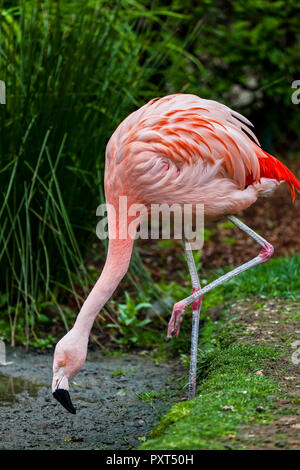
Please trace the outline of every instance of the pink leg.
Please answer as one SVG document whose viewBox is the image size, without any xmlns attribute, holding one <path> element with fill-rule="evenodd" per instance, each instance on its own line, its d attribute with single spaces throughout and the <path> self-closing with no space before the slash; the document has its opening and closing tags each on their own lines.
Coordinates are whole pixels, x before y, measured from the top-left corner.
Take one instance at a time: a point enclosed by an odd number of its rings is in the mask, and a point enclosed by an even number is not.
<svg viewBox="0 0 300 470">
<path fill-rule="evenodd" d="M 191 355 L 189 377 L 189 389 L 188 398 L 191 399 L 195 397 L 196 391 L 197 356 L 198 348 L 198 338 L 199 326 L 200 312 L 202 300 L 202 296 L 192 303 L 192 323 L 191 346 Z M 193 294 L 197 292 L 201 289 L 199 279 L 190 244 L 186 238 L 183 238 L 186 258 L 191 278 L 193 290 Z M 172 316 L 169 326 L 168 335 L 171 327 L 177 336 L 178 336 L 183 315 L 176 316 Z"/>
<path fill-rule="evenodd" d="M 198 347 L 199 327 L 200 313 L 202 301 L 202 297 L 201 297 L 192 303 L 192 323 L 191 346 L 191 356 L 190 360 L 189 381 L 189 386 L 188 399 L 192 399 L 195 398 L 196 392 L 196 386 L 197 364 Z M 200 287 L 196 289 L 193 289 L 193 293 L 200 291 Z"/>
<path fill-rule="evenodd" d="M 188 266 L 192 283 L 193 293 L 198 292 L 201 288 L 198 275 L 195 264 L 192 251 L 191 246 L 187 239 L 183 238 L 185 253 Z M 184 310 L 181 306 L 181 302 L 180 302 L 174 306 L 180 305 L 176 312 L 174 308 L 173 313 L 169 323 L 168 330 L 167 338 L 169 339 L 175 334 L 177 338 L 179 333 L 181 323 L 183 318 Z M 192 309 L 194 314 L 199 316 L 202 302 L 202 298 L 199 298 L 192 303 Z M 199 324 L 199 318 L 198 321 Z"/>
<path fill-rule="evenodd" d="M 190 296 L 180 301 L 174 305 L 172 316 L 169 323 L 168 334 L 168 338 L 170 338 L 175 334 L 178 336 L 180 326 L 185 309 L 188 305 L 193 304 L 196 300 L 200 300 L 203 296 L 205 294 L 214 288 L 220 285 L 239 274 L 257 265 L 267 261 L 273 255 L 274 249 L 272 245 L 242 222 L 234 216 L 228 216 L 229 219 L 239 228 L 251 237 L 259 244 L 263 247 L 260 252 L 256 257 L 231 271 L 194 293 Z"/>
</svg>

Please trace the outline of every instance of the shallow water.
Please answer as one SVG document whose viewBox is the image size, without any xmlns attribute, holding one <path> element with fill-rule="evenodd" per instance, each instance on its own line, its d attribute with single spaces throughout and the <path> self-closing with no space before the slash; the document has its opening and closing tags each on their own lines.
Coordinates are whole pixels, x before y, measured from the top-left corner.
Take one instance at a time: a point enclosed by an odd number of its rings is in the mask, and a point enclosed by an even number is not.
<svg viewBox="0 0 300 470">
<path fill-rule="evenodd" d="M 25 391 L 32 397 L 37 397 L 38 391 L 41 385 L 35 384 L 27 380 L 22 379 L 22 378 L 5 375 L 0 372 L 0 407 L 8 403 L 11 404 L 18 402 L 18 394 L 19 394 Z"/>
<path fill-rule="evenodd" d="M 87 362 L 70 387 L 70 392 L 77 414 L 73 415 L 67 412 L 52 396 L 51 388 L 52 374 L 52 354 L 27 353 L 21 350 L 9 350 L 8 359 L 14 363 L 0 368 L 0 449 L 135 449 L 159 420 L 159 415 L 167 410 L 173 401 L 169 398 L 160 398 L 146 401 L 138 398 L 137 394 L 151 392 L 170 392 L 177 387 L 175 378 L 183 374 L 182 367 L 174 362 L 165 362 L 158 365 L 151 358 L 136 354 L 127 354 L 120 357 L 102 356 L 98 353 L 89 353 Z"/>
</svg>

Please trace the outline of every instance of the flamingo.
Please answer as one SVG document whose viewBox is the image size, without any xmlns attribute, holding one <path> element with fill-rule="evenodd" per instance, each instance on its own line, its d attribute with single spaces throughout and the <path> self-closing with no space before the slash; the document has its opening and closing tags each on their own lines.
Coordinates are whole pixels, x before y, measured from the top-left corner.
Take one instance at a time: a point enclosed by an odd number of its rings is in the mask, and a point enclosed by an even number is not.
<svg viewBox="0 0 300 470">
<path fill-rule="evenodd" d="M 253 131 L 251 122 L 242 115 L 219 102 L 203 99 L 193 94 L 174 94 L 160 98 L 155 98 L 128 116 L 117 128 L 107 144 L 105 160 L 105 192 L 108 216 L 109 243 L 106 261 L 101 274 L 84 303 L 71 330 L 58 343 L 54 351 L 52 392 L 55 398 L 71 413 L 76 413 L 69 394 L 69 383 L 81 369 L 86 359 L 90 330 L 100 310 L 109 299 L 128 270 L 135 237 L 129 235 L 129 229 L 121 235 L 119 228 L 112 237 L 113 220 L 118 221 L 124 216 L 118 202 L 121 196 L 127 196 L 128 207 L 133 204 L 143 204 L 149 214 L 152 203 L 204 204 L 204 219 L 214 219 L 226 215 L 237 227 L 255 240 L 261 249 L 257 256 L 201 288 L 189 240 L 182 235 L 193 291 L 191 295 L 175 304 L 168 327 L 167 337 L 178 336 L 180 326 L 186 307 L 191 304 L 193 313 L 192 322 L 191 354 L 189 388 L 189 398 L 195 397 L 199 317 L 203 295 L 235 276 L 261 263 L 267 262 L 273 253 L 273 246 L 234 215 L 252 205 L 258 197 L 270 195 L 278 184 L 286 181 L 295 200 L 295 188 L 300 191 L 299 181 L 282 163 L 273 156 L 263 151 Z M 128 214 L 127 225 L 135 234 L 141 221 Z"/>
</svg>

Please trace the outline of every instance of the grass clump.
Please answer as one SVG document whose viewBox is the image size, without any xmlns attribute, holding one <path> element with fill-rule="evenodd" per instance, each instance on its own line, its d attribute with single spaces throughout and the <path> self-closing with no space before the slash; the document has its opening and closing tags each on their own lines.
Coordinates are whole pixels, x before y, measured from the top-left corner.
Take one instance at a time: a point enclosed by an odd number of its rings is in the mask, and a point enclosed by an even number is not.
<svg viewBox="0 0 300 470">
<path fill-rule="evenodd" d="M 241 298 L 249 296 L 259 296 L 268 298 L 273 297 L 289 298 L 293 299 L 300 298 L 300 281 L 299 277 L 300 267 L 300 255 L 297 254 L 291 257 L 279 258 L 272 259 L 267 263 L 262 264 L 234 278 L 222 286 L 222 290 L 225 298 Z"/>
</svg>

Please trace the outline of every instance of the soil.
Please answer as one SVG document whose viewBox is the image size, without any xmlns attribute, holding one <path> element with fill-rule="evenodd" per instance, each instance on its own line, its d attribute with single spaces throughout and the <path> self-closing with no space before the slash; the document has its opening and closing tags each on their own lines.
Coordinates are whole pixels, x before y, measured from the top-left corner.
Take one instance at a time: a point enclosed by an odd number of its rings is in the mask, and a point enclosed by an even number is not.
<svg viewBox="0 0 300 470">
<path fill-rule="evenodd" d="M 20 349 L 8 352 L 7 360 L 14 363 L 0 368 L 0 450 L 9 449 L 13 450 L 34 449 L 84 449 L 91 450 L 112 449 L 116 450 L 136 448 L 158 421 L 160 414 L 165 412 L 179 397 L 177 393 L 178 385 L 176 378 L 183 375 L 183 368 L 179 363 L 172 361 L 156 364 L 154 360 L 142 354 L 127 354 L 120 356 L 104 356 L 94 352 L 89 352 L 88 361 L 71 386 L 70 391 L 73 403 L 77 410 L 76 415 L 71 415 L 52 397 L 51 388 L 52 354 L 27 353 Z M 148 400 L 138 398 L 137 394 L 141 394 L 145 397 L 149 394 Z M 151 398 L 156 392 L 157 398 Z"/>
</svg>

